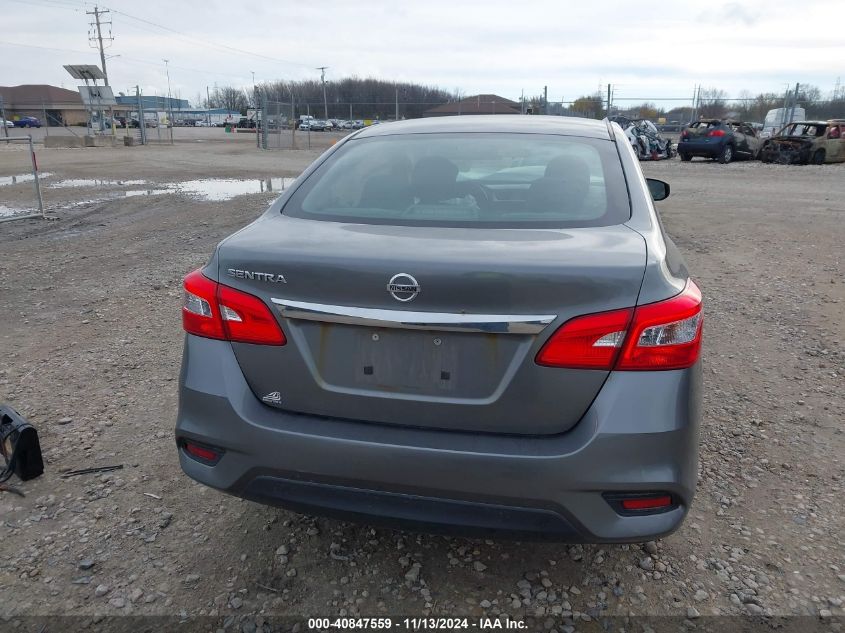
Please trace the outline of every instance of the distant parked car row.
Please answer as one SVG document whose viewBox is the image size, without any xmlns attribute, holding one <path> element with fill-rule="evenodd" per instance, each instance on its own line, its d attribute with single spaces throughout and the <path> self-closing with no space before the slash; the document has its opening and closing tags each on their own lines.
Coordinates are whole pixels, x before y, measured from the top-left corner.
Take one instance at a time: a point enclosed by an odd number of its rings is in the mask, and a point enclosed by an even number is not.
<svg viewBox="0 0 845 633">
<path fill-rule="evenodd" d="M 13 127 L 28 128 L 39 128 L 43 125 L 37 117 L 25 116 L 15 120 L 13 120 L 0 118 L 0 127 L 13 128 Z"/>
<path fill-rule="evenodd" d="M 690 161 L 694 157 L 704 157 L 727 163 L 740 158 L 790 164 L 820 164 L 845 161 L 845 119 L 834 119 L 826 121 L 795 121 L 768 138 L 762 138 L 760 130 L 756 124 L 747 122 L 713 119 L 691 122 L 681 134 L 677 149 L 682 161 Z"/>
</svg>

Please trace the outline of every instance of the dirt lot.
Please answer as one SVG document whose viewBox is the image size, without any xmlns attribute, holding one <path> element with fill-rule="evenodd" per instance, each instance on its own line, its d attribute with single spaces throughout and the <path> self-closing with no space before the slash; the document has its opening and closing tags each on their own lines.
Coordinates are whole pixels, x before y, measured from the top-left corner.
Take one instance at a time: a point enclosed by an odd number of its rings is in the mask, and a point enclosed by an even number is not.
<svg viewBox="0 0 845 633">
<path fill-rule="evenodd" d="M 245 143 L 189 143 L 161 147 L 39 151 L 46 202 L 57 220 L 0 223 L 0 401 L 9 402 L 38 427 L 47 463 L 45 476 L 20 486 L 26 498 L 0 492 L 0 629 L 27 614 L 67 614 L 101 629 L 113 614 L 215 616 L 208 627 L 260 632 L 270 615 L 507 614 L 534 618 L 533 630 L 569 631 L 588 619 L 608 615 L 674 615 L 691 620 L 718 614 L 800 614 L 825 620 L 842 616 L 845 597 L 845 518 L 843 512 L 845 437 L 845 287 L 842 258 L 845 251 L 845 165 L 792 167 L 753 163 L 669 162 L 642 165 L 646 173 L 671 182 L 673 194 L 659 209 L 706 295 L 704 412 L 699 490 L 689 518 L 678 534 L 643 546 L 589 546 L 473 540 L 403 533 L 302 516 L 242 501 L 199 486 L 180 474 L 173 439 L 181 342 L 179 309 L 181 276 L 205 262 L 217 241 L 257 216 L 274 194 L 265 192 L 212 201 L 173 185 L 208 178 L 277 178 L 296 175 L 317 152 L 260 152 Z M 0 205 L 16 208 L 32 204 L 31 183 L 0 186 Z M 28 158 L 21 148 L 0 149 L 0 176 L 25 173 Z M 145 183 L 50 187 L 61 179 L 128 179 Z M 109 473 L 60 479 L 62 470 L 119 464 L 125 468 Z M 161 194 L 127 196 L 125 191 L 163 189 Z"/>
</svg>

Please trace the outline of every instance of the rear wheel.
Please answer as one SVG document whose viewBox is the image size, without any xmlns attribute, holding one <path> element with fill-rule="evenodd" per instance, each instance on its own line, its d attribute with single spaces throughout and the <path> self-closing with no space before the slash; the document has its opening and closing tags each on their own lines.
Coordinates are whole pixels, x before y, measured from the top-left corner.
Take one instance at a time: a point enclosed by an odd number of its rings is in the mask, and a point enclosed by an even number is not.
<svg viewBox="0 0 845 633">
<path fill-rule="evenodd" d="M 818 149 L 812 156 L 811 163 L 817 165 L 824 164 L 825 158 L 825 149 Z"/>
<path fill-rule="evenodd" d="M 680 157 L 682 161 L 687 162 L 691 161 L 692 157 L 691 155 L 685 153 L 679 152 Z"/>
<path fill-rule="evenodd" d="M 718 162 L 724 164 L 730 163 L 733 158 L 733 146 L 727 143 L 719 154 L 717 158 Z"/>
</svg>

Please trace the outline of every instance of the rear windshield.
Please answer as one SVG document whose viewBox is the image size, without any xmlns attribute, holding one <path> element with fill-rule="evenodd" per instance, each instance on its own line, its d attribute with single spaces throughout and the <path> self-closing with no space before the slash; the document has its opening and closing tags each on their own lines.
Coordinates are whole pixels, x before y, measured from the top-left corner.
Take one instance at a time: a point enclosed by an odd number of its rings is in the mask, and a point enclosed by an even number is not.
<svg viewBox="0 0 845 633">
<path fill-rule="evenodd" d="M 328 158 L 293 194 L 281 212 L 294 217 L 355 223 L 424 226 L 567 228 L 604 226 L 623 223 L 631 217 L 628 194 L 615 144 L 611 141 L 559 135 L 454 133 L 393 135 L 351 140 Z"/>
<path fill-rule="evenodd" d="M 713 121 L 698 121 L 691 123 L 689 127 L 695 129 L 699 128 L 708 130 L 711 129 L 718 128 L 722 126 L 722 121 L 715 120 Z"/>
</svg>

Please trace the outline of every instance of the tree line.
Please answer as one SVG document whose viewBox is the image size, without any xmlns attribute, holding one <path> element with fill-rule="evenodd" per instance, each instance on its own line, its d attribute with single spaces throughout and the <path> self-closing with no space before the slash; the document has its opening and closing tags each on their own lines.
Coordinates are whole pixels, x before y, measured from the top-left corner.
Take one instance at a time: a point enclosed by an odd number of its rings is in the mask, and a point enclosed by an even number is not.
<svg viewBox="0 0 845 633">
<path fill-rule="evenodd" d="M 246 110 L 266 101 L 294 105 L 296 117 L 307 113 L 322 119 L 327 106 L 328 118 L 347 119 L 391 119 L 395 117 L 398 100 L 399 118 L 419 118 L 425 110 L 461 98 L 460 91 L 452 92 L 435 87 L 409 82 L 393 82 L 372 78 L 349 77 L 325 83 L 325 101 L 322 82 L 317 80 L 285 81 L 264 82 L 256 86 L 254 91 L 228 86 L 213 88 L 205 102 L 205 106 L 211 108 L 224 108 L 246 114 Z"/>
<path fill-rule="evenodd" d="M 327 82 L 325 100 L 329 118 L 348 119 L 393 119 L 398 99 L 400 118 L 416 118 L 422 116 L 424 111 L 441 104 L 461 99 L 466 96 L 458 89 L 452 91 L 411 82 L 394 82 L 373 78 L 350 77 Z M 755 94 L 745 91 L 730 99 L 725 91 L 715 87 L 700 90 L 696 108 L 691 104 L 668 109 L 651 102 L 636 104 L 613 103 L 611 113 L 650 119 L 664 118 L 668 121 L 688 122 L 692 117 L 727 118 L 762 122 L 767 111 L 784 106 L 784 94 L 769 92 Z M 263 82 L 250 91 L 232 86 L 215 87 L 204 101 L 206 107 L 228 109 L 246 114 L 247 110 L 265 101 L 294 105 L 296 117 L 307 113 L 319 118 L 324 116 L 323 84 L 318 80 Z M 602 92 L 580 96 L 570 103 L 545 102 L 543 95 L 526 96 L 525 101 L 526 112 L 601 118 L 607 115 L 607 102 Z M 845 91 L 825 97 L 817 86 L 799 86 L 797 105 L 805 107 L 808 118 L 822 119 L 845 116 Z"/>
</svg>

